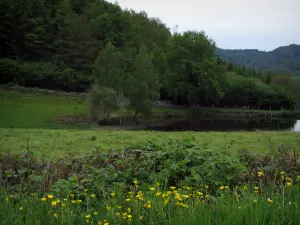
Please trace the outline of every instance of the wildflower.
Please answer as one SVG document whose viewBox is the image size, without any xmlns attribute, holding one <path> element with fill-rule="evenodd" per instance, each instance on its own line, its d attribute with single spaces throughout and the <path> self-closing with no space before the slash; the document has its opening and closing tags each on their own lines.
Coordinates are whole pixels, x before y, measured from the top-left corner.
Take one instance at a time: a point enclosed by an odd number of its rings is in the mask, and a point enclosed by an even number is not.
<svg viewBox="0 0 300 225">
<path fill-rule="evenodd" d="M 128 198 L 124 200 L 127 202 L 130 202 L 131 200 L 132 199 Z"/>
<path fill-rule="evenodd" d="M 86 219 L 90 219 L 91 217 L 91 215 L 89 214 L 85 216 Z"/>
<path fill-rule="evenodd" d="M 97 196 L 95 194 L 91 194 L 91 198 L 95 198 Z"/>
<path fill-rule="evenodd" d="M 70 195 L 73 199 L 75 196 L 74 194 L 70 194 Z"/>
<path fill-rule="evenodd" d="M 143 216 L 141 216 L 140 215 L 139 220 L 142 220 L 143 218 Z"/>
<path fill-rule="evenodd" d="M 120 213 L 118 212 L 114 214 L 117 216 L 120 216 Z"/>
<path fill-rule="evenodd" d="M 65 207 L 65 204 L 62 203 L 61 206 L 64 207 Z"/>
<path fill-rule="evenodd" d="M 282 175 L 284 175 L 286 173 L 282 171 L 282 172 L 279 173 Z"/>
<path fill-rule="evenodd" d="M 149 191 L 153 191 L 157 190 L 153 187 L 148 188 L 151 190 Z"/>
<path fill-rule="evenodd" d="M 75 200 L 71 200 L 71 203 L 74 204 L 78 201 Z"/>
<path fill-rule="evenodd" d="M 86 223 L 89 223 L 89 220 L 86 220 Z"/>
<path fill-rule="evenodd" d="M 161 195 L 161 192 L 158 192 L 154 195 L 159 196 Z"/>
<path fill-rule="evenodd" d="M 259 193 L 259 187 L 255 187 L 254 190 L 255 188 L 255 193 Z"/>
<path fill-rule="evenodd" d="M 169 202 L 169 198 L 165 200 L 164 199 L 164 203 L 166 206 Z"/>
<path fill-rule="evenodd" d="M 285 180 L 288 181 L 292 181 L 292 179 L 288 177 L 286 177 Z"/>
<path fill-rule="evenodd" d="M 205 184 L 205 188 L 208 189 L 210 187 L 206 185 Z"/>
<path fill-rule="evenodd" d="M 43 197 L 39 199 L 42 201 L 46 201 L 48 199 L 44 197 Z"/>
<path fill-rule="evenodd" d="M 129 219 L 132 219 L 132 215 L 128 214 L 130 215 L 127 215 L 128 220 Z"/>
<path fill-rule="evenodd" d="M 111 194 L 111 197 L 115 197 L 115 193 L 113 191 Z"/>
<path fill-rule="evenodd" d="M 22 210 L 25 208 L 21 207 L 19 209 L 20 211 L 24 211 Z"/>
<path fill-rule="evenodd" d="M 170 187 L 171 190 L 175 190 L 177 188 L 173 186 Z"/>
<path fill-rule="evenodd" d="M 57 202 L 56 201 L 52 201 L 51 205 L 54 206 L 56 206 Z"/>
<path fill-rule="evenodd" d="M 160 186 L 160 182 L 159 184 L 157 181 L 156 186 Z"/>
<path fill-rule="evenodd" d="M 55 214 L 57 213 L 53 214 L 53 217 L 57 218 L 57 214 Z"/>
<path fill-rule="evenodd" d="M 198 196 L 202 196 L 203 194 L 203 193 L 198 191 L 197 194 Z"/>
<path fill-rule="evenodd" d="M 11 193 L 10 198 L 13 198 L 15 196 L 12 194 Z"/>
<path fill-rule="evenodd" d="M 229 189 L 229 186 L 225 186 L 225 189 Z"/>
<path fill-rule="evenodd" d="M 261 171 L 259 172 L 258 173 L 258 177 L 259 177 L 263 176 L 263 172 Z"/>
<path fill-rule="evenodd" d="M 94 212 L 93 215 L 96 216 L 98 215 L 98 212 Z"/>
<path fill-rule="evenodd" d="M 50 194 L 46 196 L 50 199 L 54 198 L 54 196 Z"/>
<path fill-rule="evenodd" d="M 224 188 L 226 187 L 222 186 L 221 185 L 220 190 L 224 190 Z"/>
<path fill-rule="evenodd" d="M 9 200 L 6 196 L 5 200 L 6 198 L 6 201 L 10 201 Z"/>
<path fill-rule="evenodd" d="M 110 225 L 108 224 L 110 223 L 106 222 L 102 225 Z"/>
<path fill-rule="evenodd" d="M 257 202 L 256 198 L 255 200 L 253 200 L 254 203 L 258 203 Z"/>
<path fill-rule="evenodd" d="M 249 188 L 247 186 L 243 186 L 243 189 L 246 190 Z"/>
<path fill-rule="evenodd" d="M 288 187 L 293 185 L 292 184 L 291 182 L 287 182 L 287 185 Z"/>
<path fill-rule="evenodd" d="M 106 206 L 106 210 L 109 211 L 111 210 L 111 207 L 110 206 Z"/>
<path fill-rule="evenodd" d="M 138 181 L 136 180 L 134 180 L 133 183 L 135 186 L 138 185 Z"/>
<path fill-rule="evenodd" d="M 189 195 L 181 195 L 184 199 L 188 199 L 189 197 Z"/>
<path fill-rule="evenodd" d="M 82 200 L 77 200 L 78 203 L 82 203 Z"/>
<path fill-rule="evenodd" d="M 267 200 L 269 204 L 270 202 L 270 204 L 274 202 L 269 198 Z"/>
<path fill-rule="evenodd" d="M 131 211 L 131 208 L 128 208 L 127 211 L 129 213 L 131 213 L 132 209 Z"/>
<path fill-rule="evenodd" d="M 149 200 L 148 200 L 146 204 L 144 204 L 144 207 L 150 209 L 151 208 L 151 204 Z"/>
<path fill-rule="evenodd" d="M 300 181 L 300 175 L 299 175 L 297 177 Z"/>
<path fill-rule="evenodd" d="M 121 206 L 116 207 L 119 209 L 120 209 L 123 207 Z"/>
</svg>

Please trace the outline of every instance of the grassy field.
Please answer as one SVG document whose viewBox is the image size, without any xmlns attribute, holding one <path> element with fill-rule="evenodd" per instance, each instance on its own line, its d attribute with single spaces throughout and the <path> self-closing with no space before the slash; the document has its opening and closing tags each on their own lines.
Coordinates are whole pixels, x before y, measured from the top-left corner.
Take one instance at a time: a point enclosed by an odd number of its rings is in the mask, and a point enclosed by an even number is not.
<svg viewBox="0 0 300 225">
<path fill-rule="evenodd" d="M 63 123 L 66 119 L 87 117 L 87 106 L 84 98 L 65 96 L 26 94 L 10 91 L 0 90 L 0 163 L 1 167 L 0 192 L 0 224 L 25 225 L 92 224 L 96 225 L 131 224 L 196 225 L 200 224 L 213 225 L 219 224 L 228 225 L 274 225 L 283 224 L 298 225 L 300 221 L 299 213 L 300 199 L 300 164 L 298 159 L 300 142 L 299 133 L 283 132 L 182 132 L 114 131 L 105 127 L 101 130 L 89 129 L 89 123 Z M 154 116 L 166 116 L 169 112 L 184 116 L 190 113 L 198 115 L 196 110 L 192 112 L 159 108 L 154 108 Z M 210 110 L 205 112 L 219 112 L 218 109 Z M 124 115 L 131 113 L 127 111 Z"/>
<path fill-rule="evenodd" d="M 138 131 L 104 131 L 82 130 L 59 130 L 37 129 L 14 129 L 0 128 L 0 140 L 1 152 L 5 151 L 18 152 L 26 150 L 27 142 L 28 138 L 29 150 L 40 156 L 45 153 L 49 157 L 54 157 L 61 156 L 67 153 L 77 152 L 83 154 L 91 151 L 95 148 L 99 149 L 122 148 L 139 145 L 146 145 L 146 141 L 152 141 L 156 143 L 160 143 L 166 141 L 181 142 L 185 139 L 191 140 L 201 148 L 215 150 L 224 150 L 228 149 L 234 151 L 245 149 L 254 152 L 261 153 L 265 153 L 271 148 L 276 148 L 280 145 L 288 146 L 292 148 L 297 148 L 300 144 L 299 133 L 281 132 L 268 133 L 248 132 L 176 132 L 169 133 Z"/>
</svg>

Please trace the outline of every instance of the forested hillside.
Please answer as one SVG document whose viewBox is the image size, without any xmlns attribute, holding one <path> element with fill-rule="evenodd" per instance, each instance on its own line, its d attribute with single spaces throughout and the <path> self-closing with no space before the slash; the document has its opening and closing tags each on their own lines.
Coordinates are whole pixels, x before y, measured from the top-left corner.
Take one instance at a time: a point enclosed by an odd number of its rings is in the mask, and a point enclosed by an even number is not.
<svg viewBox="0 0 300 225">
<path fill-rule="evenodd" d="M 287 74 L 296 75 L 300 76 L 300 45 L 293 44 L 277 48 L 275 50 L 266 52 L 267 51 L 260 51 L 255 49 L 251 50 L 252 49 L 238 50 L 229 50 L 221 49 L 217 48 L 217 55 L 223 59 L 239 65 L 244 65 L 258 69 L 265 70 L 271 70 L 277 73 L 282 73 Z"/>
<path fill-rule="evenodd" d="M 294 109 L 299 103 L 299 89 L 294 86 L 295 82 L 289 82 L 289 77 L 283 77 L 286 81 L 284 85 L 270 73 L 266 74 L 250 67 L 240 66 L 227 62 L 216 57 L 216 45 L 204 32 L 188 31 L 181 34 L 176 32 L 172 34 L 167 26 L 157 18 L 149 18 L 145 12 L 122 10 L 119 5 L 100 0 L 1 0 L 0 5 L 0 84 L 12 83 L 30 87 L 36 87 L 81 92 L 89 89 L 93 83 L 96 96 L 106 100 L 105 107 L 113 110 L 120 104 L 119 99 L 120 94 L 130 100 L 130 104 L 137 112 L 148 111 L 152 101 L 159 99 L 171 101 L 175 103 L 189 105 L 237 107 L 249 106 L 253 108 Z M 90 98 L 91 102 L 96 101 L 100 98 Z"/>
</svg>

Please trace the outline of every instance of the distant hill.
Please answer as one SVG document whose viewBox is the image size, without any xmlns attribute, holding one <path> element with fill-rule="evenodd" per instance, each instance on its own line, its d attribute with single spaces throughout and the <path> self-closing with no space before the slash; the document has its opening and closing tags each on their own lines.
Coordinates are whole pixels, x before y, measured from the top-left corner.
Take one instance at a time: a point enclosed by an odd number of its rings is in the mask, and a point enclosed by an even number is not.
<svg viewBox="0 0 300 225">
<path fill-rule="evenodd" d="M 257 69 L 266 70 L 270 70 L 282 73 L 296 75 L 300 76 L 300 45 L 292 44 L 288 46 L 279 47 L 271 51 L 260 51 L 256 49 L 250 49 L 230 50 L 217 48 L 216 53 L 219 57 L 225 60 L 230 61 L 235 64 L 249 66 Z"/>
</svg>

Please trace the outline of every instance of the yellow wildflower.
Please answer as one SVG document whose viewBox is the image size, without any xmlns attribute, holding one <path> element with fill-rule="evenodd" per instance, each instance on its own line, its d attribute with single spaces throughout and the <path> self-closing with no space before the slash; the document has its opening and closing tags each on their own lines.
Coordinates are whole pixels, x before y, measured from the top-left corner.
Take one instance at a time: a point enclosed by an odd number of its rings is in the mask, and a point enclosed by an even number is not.
<svg viewBox="0 0 300 225">
<path fill-rule="evenodd" d="M 173 186 L 170 187 L 171 190 L 175 190 L 177 188 Z"/>
<path fill-rule="evenodd" d="M 56 206 L 57 202 L 56 201 L 52 201 L 51 205 L 54 206 Z"/>
<path fill-rule="evenodd" d="M 253 200 L 254 203 L 258 203 L 257 202 L 256 198 L 255 200 Z"/>
<path fill-rule="evenodd" d="M 149 191 L 153 191 L 157 190 L 153 187 L 148 188 L 151 190 Z"/>
<path fill-rule="evenodd" d="M 265 174 L 261 171 L 258 172 L 258 177 L 264 176 L 262 175 Z"/>
<path fill-rule="evenodd" d="M 106 206 L 106 210 L 109 211 L 111 210 L 111 207 L 110 206 Z"/>
<path fill-rule="evenodd" d="M 42 201 L 46 201 L 48 199 L 44 197 L 39 199 Z"/>
<path fill-rule="evenodd" d="M 229 189 L 229 186 L 225 186 L 225 189 Z"/>
<path fill-rule="evenodd" d="M 293 185 L 292 184 L 291 182 L 287 182 L 287 185 L 288 187 Z"/>
<path fill-rule="evenodd" d="M 143 218 L 143 216 L 141 216 L 140 215 L 139 220 L 142 220 Z"/>
<path fill-rule="evenodd" d="M 75 204 L 77 201 L 75 200 L 71 200 L 71 203 Z"/>
<path fill-rule="evenodd" d="M 108 224 L 110 223 L 106 222 L 102 225 L 110 225 Z"/>
<path fill-rule="evenodd" d="M 78 203 L 82 203 L 82 200 L 77 200 Z"/>
<path fill-rule="evenodd" d="M 208 189 L 210 187 L 207 185 L 205 185 L 205 188 Z"/>
<path fill-rule="evenodd" d="M 274 202 L 269 198 L 267 200 L 269 204 L 270 202 L 270 204 Z"/>
<path fill-rule="evenodd" d="M 97 196 L 95 194 L 91 194 L 91 198 L 95 198 Z"/>
<path fill-rule="evenodd" d="M 161 195 L 161 192 L 158 192 L 154 195 L 159 196 Z"/>
<path fill-rule="evenodd" d="M 93 215 L 96 216 L 98 215 L 98 212 L 94 212 Z"/>
<path fill-rule="evenodd" d="M 169 202 L 169 198 L 165 200 L 164 199 L 164 203 L 166 206 Z"/>
<path fill-rule="evenodd" d="M 22 210 L 25 208 L 21 207 L 19 209 L 20 211 L 24 211 Z"/>
<path fill-rule="evenodd" d="M 220 190 L 224 190 L 224 188 L 226 187 L 222 186 L 221 185 Z"/>
<path fill-rule="evenodd" d="M 89 214 L 84 217 L 87 219 L 91 218 L 91 215 Z"/>
<path fill-rule="evenodd" d="M 54 198 L 54 196 L 50 194 L 46 196 L 50 199 Z"/>
<path fill-rule="evenodd" d="M 128 219 L 132 219 L 132 215 L 128 214 L 130 215 L 127 215 Z"/>
<path fill-rule="evenodd" d="M 53 217 L 57 217 L 57 216 L 56 212 L 54 215 L 53 213 Z"/>
<path fill-rule="evenodd" d="M 115 197 L 115 193 L 113 191 L 111 194 L 111 197 Z"/>
<path fill-rule="evenodd" d="M 131 200 L 132 199 L 128 198 L 124 200 L 127 202 L 130 202 Z"/>
<path fill-rule="evenodd" d="M 282 171 L 282 172 L 279 173 L 282 175 L 284 175 L 286 173 Z"/>
</svg>

